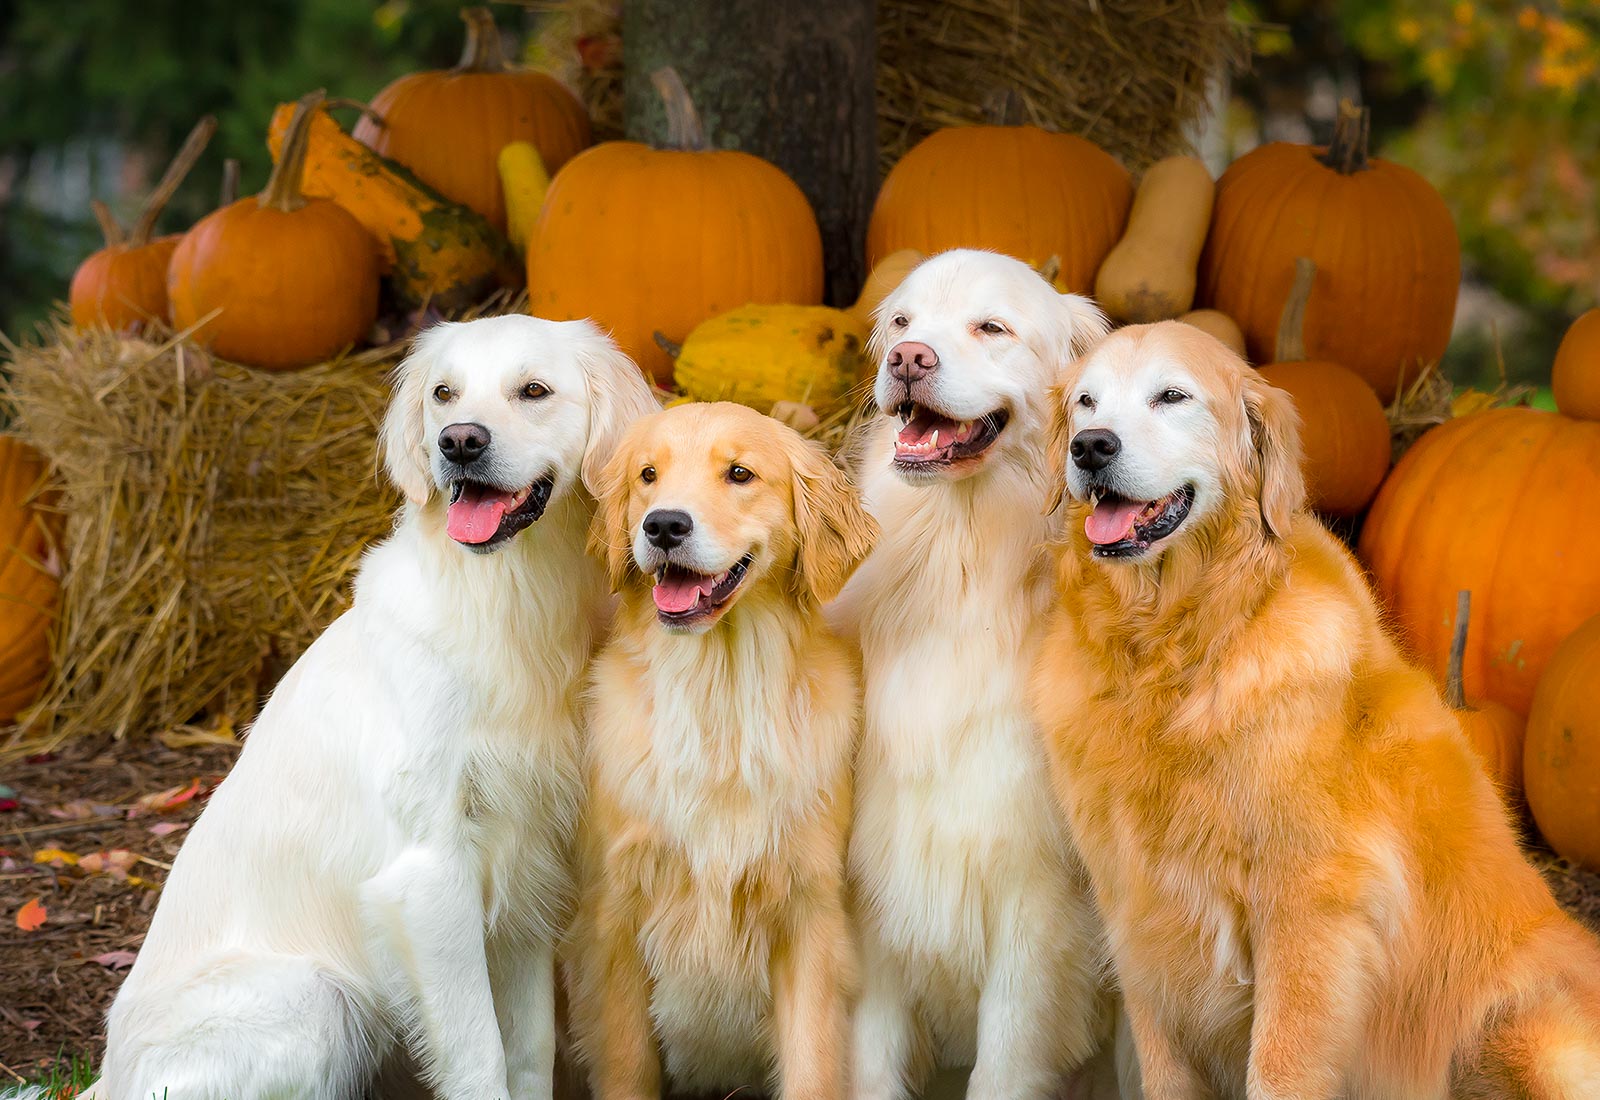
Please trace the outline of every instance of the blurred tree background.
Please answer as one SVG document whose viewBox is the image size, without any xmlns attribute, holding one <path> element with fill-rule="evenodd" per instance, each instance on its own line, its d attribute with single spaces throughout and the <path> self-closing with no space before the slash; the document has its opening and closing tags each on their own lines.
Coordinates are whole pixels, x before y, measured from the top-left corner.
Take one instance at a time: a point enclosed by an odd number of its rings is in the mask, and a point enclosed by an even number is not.
<svg viewBox="0 0 1600 1100">
<path fill-rule="evenodd" d="M 1238 17 L 1255 29 L 1255 64 L 1235 79 L 1202 143 L 1215 170 L 1262 140 L 1326 141 L 1342 95 L 1372 106 L 1374 152 L 1414 167 L 1440 188 L 1455 215 L 1465 250 L 1466 284 L 1447 368 L 1458 381 L 1493 384 L 1502 358 L 1512 380 L 1542 381 L 1567 321 L 1600 299 L 1600 6 L 1593 0 L 1235 0 Z M 211 149 L 163 218 L 163 228 L 181 228 L 214 205 L 224 157 L 242 161 L 244 194 L 261 187 L 270 165 L 262 137 L 272 106 L 316 87 L 363 100 L 402 71 L 453 64 L 462 42 L 456 0 L 0 0 L 0 332 L 23 334 L 63 296 L 75 263 L 100 243 L 87 204 L 98 196 L 128 219 L 196 117 L 214 111 L 221 125 Z M 531 1 L 494 5 L 503 30 L 532 31 Z"/>
</svg>

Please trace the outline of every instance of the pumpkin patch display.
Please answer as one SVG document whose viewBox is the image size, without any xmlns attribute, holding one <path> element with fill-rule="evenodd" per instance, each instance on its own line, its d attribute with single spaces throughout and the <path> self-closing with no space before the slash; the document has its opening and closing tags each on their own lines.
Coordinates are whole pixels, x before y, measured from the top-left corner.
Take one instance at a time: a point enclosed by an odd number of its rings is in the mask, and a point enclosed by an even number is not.
<svg viewBox="0 0 1600 1100">
<path fill-rule="evenodd" d="M 704 321 L 693 330 L 676 357 L 674 376 L 679 391 L 697 401 L 736 401 L 766 413 L 782 402 L 805 405 L 824 417 L 841 406 L 860 379 L 868 330 L 852 313 L 823 306 L 749 305 Z"/>
<path fill-rule="evenodd" d="M 1600 871 L 1600 706 L 1596 705 L 1596 686 L 1600 681 L 1600 615 L 1581 623 L 1557 648 L 1541 676 L 1529 714 L 1523 763 L 1526 798 L 1540 831 L 1558 854 L 1593 871 Z"/>
<path fill-rule="evenodd" d="M 374 97 L 370 106 L 377 117 L 363 116 L 352 135 L 380 155 L 398 162 L 445 198 L 476 210 L 501 232 L 507 231 L 506 205 L 497 162 L 502 149 L 512 141 L 529 141 L 538 149 L 543 165 L 553 176 L 567 161 L 590 144 L 590 123 L 584 107 L 566 87 L 548 74 L 507 68 L 494 19 L 486 7 L 469 7 L 460 12 L 468 30 L 462 60 L 451 70 L 419 72 L 397 78 Z"/>
<path fill-rule="evenodd" d="M 558 320 L 593 317 L 662 388 L 671 387 L 673 360 L 656 344 L 655 333 L 678 345 L 704 320 L 747 304 L 819 304 L 823 285 L 822 244 L 815 216 L 799 187 L 775 165 L 745 152 L 709 150 L 691 99 L 674 70 L 663 69 L 653 77 L 668 111 L 669 139 L 665 149 L 624 141 L 602 143 L 572 159 L 552 180 L 527 257 L 530 310 L 537 316 Z"/>
<path fill-rule="evenodd" d="M 1084 138 L 1030 126 L 975 125 L 939 129 L 910 149 L 888 174 L 876 199 L 866 236 L 869 264 L 904 248 L 929 254 L 960 247 L 993 249 L 1030 263 L 1052 255 L 1060 258 L 1059 280 L 1071 291 L 1090 293 L 1098 268 L 1121 236 L 1135 194 L 1130 174 L 1114 158 Z"/>
<path fill-rule="evenodd" d="M 1281 142 L 1261 146 L 1235 161 L 1218 181 L 1209 237 L 1200 261 L 1198 302 L 1225 312 L 1241 325 L 1252 361 L 1268 362 L 1274 346 L 1279 310 L 1293 282 L 1295 258 L 1307 256 L 1318 265 L 1317 289 L 1305 318 L 1304 343 L 1310 358 L 1337 362 L 1366 379 L 1383 403 L 1392 400 L 1404 379 L 1416 378 L 1420 364 L 1439 360 L 1449 340 L 1461 273 L 1460 246 L 1450 212 L 1433 186 L 1410 169 L 1367 155 L 1368 114 L 1345 103 L 1341 107 L 1332 142 L 1327 149 Z"/>
<path fill-rule="evenodd" d="M 1553 364 L 1551 383 L 1555 402 L 1559 411 L 1566 415 L 1600 421 L 1600 308 L 1594 308 L 1581 315 L 1568 329 L 1559 347 Z"/>
<path fill-rule="evenodd" d="M 1313 262 L 1301 257 L 1296 264 L 1296 280 L 1281 316 L 1275 361 L 1258 372 L 1276 387 L 1291 394 L 1300 416 L 1303 470 L 1310 502 L 1315 511 L 1332 516 L 1353 516 L 1372 500 L 1389 468 L 1392 436 L 1384 410 L 1368 383 L 1338 363 L 1307 360 L 1301 334 L 1304 315 L 1316 271 Z"/>
<path fill-rule="evenodd" d="M 1209 229 L 1215 186 L 1209 171 L 1201 160 L 1191 156 L 1171 156 L 1150 165 L 1138 186 L 1123 236 L 1100 265 L 1094 284 L 1094 297 L 1108 316 L 1121 323 L 1146 323 L 1176 318 L 1190 309 L 1194 299 L 1197 263 Z"/>
<path fill-rule="evenodd" d="M 195 338 L 228 360 L 268 369 L 291 369 L 324 360 L 367 335 L 376 318 L 379 293 L 379 253 L 363 224 L 332 199 L 304 196 L 301 187 L 312 125 L 324 99 L 319 91 L 299 100 L 283 137 L 281 154 L 264 191 L 221 208 L 198 222 L 183 238 L 172 257 L 168 285 L 174 324 L 180 328 L 198 327 Z"/>
<path fill-rule="evenodd" d="M 86 258 L 77 268 L 69 289 L 69 306 L 72 323 L 78 327 L 103 326 L 116 331 L 136 331 L 149 321 L 164 322 L 170 319 L 167 285 L 168 265 L 180 237 L 173 235 L 152 239 L 155 224 L 163 210 L 199 158 L 216 129 L 216 118 L 207 115 L 194 127 L 142 209 L 130 233 L 125 234 L 107 206 L 97 200 L 91 204 L 105 239 L 105 247 Z"/>
<path fill-rule="evenodd" d="M 910 272 L 926 258 L 925 254 L 915 249 L 907 248 L 891 253 L 876 262 L 867 276 L 857 300 L 848 310 L 864 326 L 870 329 L 874 322 L 876 310 L 885 298 L 894 291 Z"/>
<path fill-rule="evenodd" d="M 58 602 L 58 579 L 53 567 L 53 545 L 44 514 L 35 507 L 32 498 L 43 478 L 44 466 L 37 453 L 13 437 L 0 435 L 0 724 L 11 722 L 42 690 L 51 666 L 50 628 Z"/>
<path fill-rule="evenodd" d="M 1248 352 L 1244 336 L 1236 322 L 1220 311 L 1212 309 L 1200 309 L 1187 312 L 1178 317 L 1178 321 L 1201 329 L 1216 338 L 1242 358 L 1248 359 Z"/>
<path fill-rule="evenodd" d="M 304 196 L 332 199 L 363 226 L 376 245 L 384 277 L 397 305 L 411 310 L 429 303 L 441 309 L 455 309 L 475 303 L 502 284 L 521 279 L 506 241 L 483 217 L 466 207 L 449 201 L 348 135 L 320 103 L 305 122 L 305 163 L 299 188 Z M 275 160 L 281 160 L 286 136 L 298 104 L 281 104 L 272 115 L 267 142 Z"/>
<path fill-rule="evenodd" d="M 1412 650 L 1442 677 L 1455 594 L 1470 588 L 1479 611 L 1463 657 L 1463 683 L 1469 697 L 1496 701 L 1527 715 L 1537 683 L 1560 642 L 1580 624 L 1600 611 L 1600 512 L 1574 503 L 1600 499 L 1600 423 L 1524 407 L 1502 407 L 1458 417 L 1427 431 L 1410 447 L 1383 484 L 1364 523 L 1358 546 L 1376 587 Z"/>
<path fill-rule="evenodd" d="M 1461 669 L 1469 631 L 1471 596 L 1469 591 L 1463 590 L 1458 594 L 1454 628 L 1445 681 L 1445 700 L 1456 714 L 1465 737 L 1508 803 L 1515 805 L 1521 801 L 1523 786 L 1523 759 L 1525 724 L 1522 717 L 1508 707 L 1492 701 L 1468 701 L 1463 688 Z"/>
</svg>

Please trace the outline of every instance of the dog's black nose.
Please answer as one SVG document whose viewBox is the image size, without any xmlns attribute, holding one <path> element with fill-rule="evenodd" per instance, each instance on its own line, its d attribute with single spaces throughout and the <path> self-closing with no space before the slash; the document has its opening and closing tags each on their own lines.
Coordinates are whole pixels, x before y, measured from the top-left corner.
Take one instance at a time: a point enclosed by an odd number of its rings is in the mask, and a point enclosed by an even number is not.
<svg viewBox="0 0 1600 1100">
<path fill-rule="evenodd" d="M 647 514 L 642 525 L 643 532 L 648 540 L 662 550 L 670 550 L 680 545 L 693 529 L 693 519 L 685 512 L 677 510 L 654 510 Z"/>
<path fill-rule="evenodd" d="M 887 355 L 886 362 L 892 377 L 908 385 L 925 377 L 940 365 L 938 355 L 928 344 L 915 341 L 902 341 L 894 346 Z"/>
<path fill-rule="evenodd" d="M 456 464 L 465 465 L 475 461 L 488 447 L 492 438 L 489 431 L 485 426 L 474 423 L 457 423 L 446 426 L 441 432 L 438 441 L 439 449 L 444 458 Z"/>
<path fill-rule="evenodd" d="M 1069 446 L 1071 458 L 1076 466 L 1087 471 L 1098 471 L 1107 466 L 1119 452 L 1121 445 L 1119 437 L 1108 429 L 1097 428 L 1083 430 L 1075 435 Z"/>
</svg>

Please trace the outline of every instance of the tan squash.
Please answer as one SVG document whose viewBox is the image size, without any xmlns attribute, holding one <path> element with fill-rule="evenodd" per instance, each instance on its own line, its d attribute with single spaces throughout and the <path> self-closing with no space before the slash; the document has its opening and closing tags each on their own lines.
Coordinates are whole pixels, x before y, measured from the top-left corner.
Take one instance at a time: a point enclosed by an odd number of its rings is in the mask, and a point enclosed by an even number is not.
<svg viewBox="0 0 1600 1100">
<path fill-rule="evenodd" d="M 1243 332 L 1237 323 L 1225 313 L 1214 309 L 1201 309 L 1190 311 L 1181 315 L 1177 320 L 1206 332 L 1222 342 L 1242 358 L 1248 360 L 1246 342 Z"/>
<path fill-rule="evenodd" d="M 1176 318 L 1190 309 L 1195 295 L 1197 264 L 1206 239 L 1216 186 L 1204 163 L 1193 156 L 1171 156 L 1150 165 L 1139 184 L 1123 236 L 1102 263 L 1094 284 L 1094 297 L 1109 316 L 1122 323 L 1145 323 Z"/>
</svg>

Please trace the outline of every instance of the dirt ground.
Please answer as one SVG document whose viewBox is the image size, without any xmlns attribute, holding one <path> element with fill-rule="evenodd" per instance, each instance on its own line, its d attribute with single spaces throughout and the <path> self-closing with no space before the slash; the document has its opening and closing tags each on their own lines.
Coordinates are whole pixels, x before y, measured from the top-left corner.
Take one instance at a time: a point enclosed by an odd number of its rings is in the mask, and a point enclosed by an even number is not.
<svg viewBox="0 0 1600 1100">
<path fill-rule="evenodd" d="M 102 1057 L 104 1015 L 125 970 L 140 945 L 170 863 L 208 794 L 230 766 L 236 749 L 217 745 L 174 748 L 124 745 L 70 746 L 50 757 L 0 766 L 0 1070 L 0 1090 L 12 1082 L 40 1079 L 64 1063 Z M 1576 870 L 1537 849 L 1532 854 L 1563 905 L 1600 931 L 1600 876 Z M 35 898 L 45 907 L 45 920 L 34 932 L 21 931 L 15 917 Z"/>
</svg>

